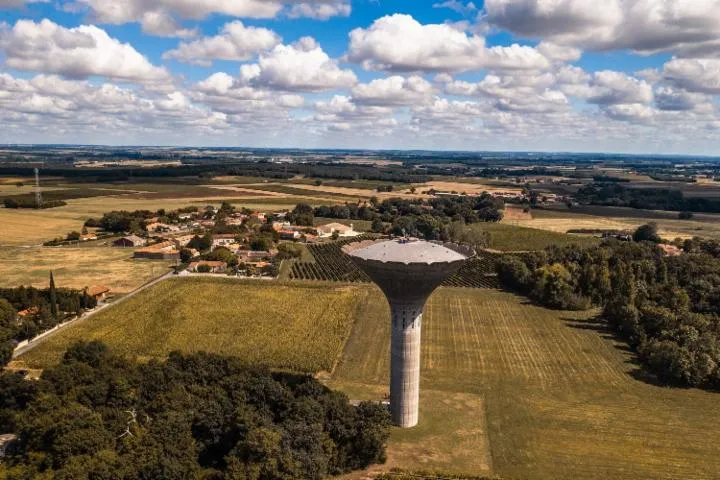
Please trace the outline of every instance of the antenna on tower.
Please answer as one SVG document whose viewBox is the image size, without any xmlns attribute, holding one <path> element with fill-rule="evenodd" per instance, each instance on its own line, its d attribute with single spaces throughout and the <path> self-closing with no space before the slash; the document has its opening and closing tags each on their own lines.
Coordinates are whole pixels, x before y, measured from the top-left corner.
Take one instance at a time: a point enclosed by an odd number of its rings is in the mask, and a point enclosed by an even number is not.
<svg viewBox="0 0 720 480">
<path fill-rule="evenodd" d="M 40 188 L 39 169 L 35 167 L 34 171 L 35 177 L 35 200 L 36 208 L 39 208 L 38 209 L 42 207 L 42 196 Z"/>
</svg>

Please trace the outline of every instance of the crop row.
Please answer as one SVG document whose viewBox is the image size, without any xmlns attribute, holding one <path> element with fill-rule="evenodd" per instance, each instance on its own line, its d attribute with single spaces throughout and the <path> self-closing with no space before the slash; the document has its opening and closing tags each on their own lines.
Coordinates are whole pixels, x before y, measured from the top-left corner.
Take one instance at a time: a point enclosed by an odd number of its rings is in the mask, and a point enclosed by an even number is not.
<svg viewBox="0 0 720 480">
<path fill-rule="evenodd" d="M 292 266 L 290 273 L 290 279 L 303 280 L 347 282 L 370 282 L 369 277 L 357 267 L 347 255 L 342 252 L 343 246 L 357 239 L 312 245 L 307 247 L 314 258 L 315 262 L 295 262 Z M 495 271 L 495 262 L 499 255 L 487 252 L 479 252 L 478 256 L 469 261 L 453 276 L 446 280 L 442 285 L 447 286 L 473 288 L 499 288 L 499 283 Z"/>
</svg>

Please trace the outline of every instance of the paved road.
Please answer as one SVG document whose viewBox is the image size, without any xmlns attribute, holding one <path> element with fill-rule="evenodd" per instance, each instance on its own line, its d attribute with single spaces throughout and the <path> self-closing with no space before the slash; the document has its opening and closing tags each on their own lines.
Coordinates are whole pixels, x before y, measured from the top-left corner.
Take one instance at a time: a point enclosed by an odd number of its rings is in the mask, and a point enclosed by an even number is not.
<svg viewBox="0 0 720 480">
<path fill-rule="evenodd" d="M 136 295 L 144 290 L 153 286 L 160 282 L 173 276 L 173 272 L 171 271 L 157 278 L 150 281 L 111 303 L 107 303 L 75 319 L 66 323 L 62 327 L 43 337 L 36 340 L 21 348 L 16 349 L 13 354 L 12 358 L 16 359 L 34 348 L 59 332 L 63 331 L 67 327 L 75 323 L 89 318 L 103 311 L 116 305 L 120 304 Z"/>
</svg>

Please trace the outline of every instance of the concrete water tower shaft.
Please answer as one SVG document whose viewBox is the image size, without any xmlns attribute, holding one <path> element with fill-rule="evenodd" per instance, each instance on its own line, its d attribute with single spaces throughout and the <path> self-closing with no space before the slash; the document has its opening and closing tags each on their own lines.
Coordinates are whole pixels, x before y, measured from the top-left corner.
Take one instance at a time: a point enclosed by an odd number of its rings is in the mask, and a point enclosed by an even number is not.
<svg viewBox="0 0 720 480">
<path fill-rule="evenodd" d="M 455 244 L 402 239 L 356 242 L 345 246 L 343 250 L 383 291 L 389 303 L 391 311 L 391 360 L 390 407 L 392 420 L 398 427 L 409 428 L 418 424 L 420 373 L 421 331 L 423 311 L 426 301 L 437 287 L 447 278 L 453 275 L 475 252 L 470 248 Z"/>
</svg>

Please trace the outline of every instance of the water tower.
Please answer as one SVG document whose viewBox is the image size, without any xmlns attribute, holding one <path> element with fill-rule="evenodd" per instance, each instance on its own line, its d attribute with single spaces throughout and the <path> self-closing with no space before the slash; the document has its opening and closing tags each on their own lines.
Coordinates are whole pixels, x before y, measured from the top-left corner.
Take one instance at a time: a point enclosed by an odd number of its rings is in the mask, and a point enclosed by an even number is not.
<svg viewBox="0 0 720 480">
<path fill-rule="evenodd" d="M 444 280 L 455 273 L 466 260 L 475 255 L 472 249 L 455 244 L 402 239 L 356 242 L 345 246 L 343 250 L 381 289 L 387 298 L 391 311 L 391 364 L 390 405 L 392 421 L 398 426 L 408 428 L 417 425 L 419 401 L 421 328 L 423 309 L 428 298 Z"/>
</svg>

